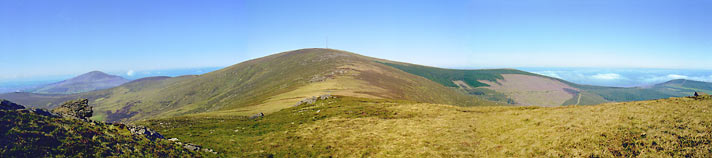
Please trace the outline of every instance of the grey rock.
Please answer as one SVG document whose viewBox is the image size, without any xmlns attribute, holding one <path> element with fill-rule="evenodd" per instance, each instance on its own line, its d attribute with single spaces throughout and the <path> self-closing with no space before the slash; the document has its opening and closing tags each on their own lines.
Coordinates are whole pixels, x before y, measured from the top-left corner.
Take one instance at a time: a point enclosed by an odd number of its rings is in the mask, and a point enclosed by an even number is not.
<svg viewBox="0 0 712 158">
<path fill-rule="evenodd" d="M 261 118 L 265 116 L 262 112 L 259 113 L 249 117 L 249 119 L 254 119 Z"/>
<path fill-rule="evenodd" d="M 334 97 L 329 94 L 325 94 L 317 97 L 316 96 L 309 98 L 307 98 L 298 102 L 294 105 L 293 105 L 294 107 L 299 106 L 304 104 L 308 104 L 307 105 L 316 103 L 316 101 L 321 100 L 325 100 Z"/>
<path fill-rule="evenodd" d="M 198 151 L 202 148 L 200 146 L 188 143 L 186 143 L 182 146 L 186 149 L 193 151 Z"/>
<path fill-rule="evenodd" d="M 166 138 L 159 133 L 153 130 L 143 126 L 128 126 L 129 129 L 133 135 L 140 135 L 145 137 L 153 141 L 157 139 L 164 139 Z"/>
<path fill-rule="evenodd" d="M 89 120 L 89 116 L 90 118 L 93 114 L 93 111 L 91 106 L 88 105 L 88 99 L 77 99 L 75 100 L 67 101 L 58 107 L 52 110 L 52 112 L 57 114 L 63 117 L 70 118 L 72 118 L 84 120 Z"/>
</svg>

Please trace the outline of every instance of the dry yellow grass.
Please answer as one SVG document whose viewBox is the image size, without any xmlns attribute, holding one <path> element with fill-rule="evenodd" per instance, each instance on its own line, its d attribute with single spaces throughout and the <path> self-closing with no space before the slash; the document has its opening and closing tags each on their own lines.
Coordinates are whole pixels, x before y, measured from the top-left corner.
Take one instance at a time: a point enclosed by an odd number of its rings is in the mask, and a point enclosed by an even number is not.
<svg viewBox="0 0 712 158">
<path fill-rule="evenodd" d="M 639 156 L 643 157 L 680 156 L 710 156 L 710 148 L 712 117 L 710 101 L 696 101 L 684 98 L 624 103 L 613 103 L 595 106 L 586 106 L 547 108 L 537 107 L 528 108 L 518 107 L 475 107 L 469 108 L 429 104 L 383 105 L 394 111 L 414 114 L 412 118 L 383 119 L 374 117 L 358 118 L 348 118 L 336 117 L 318 121 L 299 128 L 298 135 L 315 144 L 327 144 L 335 148 L 333 155 L 351 157 L 366 155 L 378 157 L 556 157 Z"/>
</svg>

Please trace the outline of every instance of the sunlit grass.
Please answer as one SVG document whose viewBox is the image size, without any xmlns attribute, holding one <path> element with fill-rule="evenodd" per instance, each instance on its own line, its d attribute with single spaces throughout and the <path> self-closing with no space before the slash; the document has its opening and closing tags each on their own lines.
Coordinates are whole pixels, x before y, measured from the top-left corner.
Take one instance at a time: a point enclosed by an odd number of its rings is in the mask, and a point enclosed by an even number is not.
<svg viewBox="0 0 712 158">
<path fill-rule="evenodd" d="M 145 122 L 169 137 L 175 137 L 207 146 L 229 156 L 308 156 L 387 157 L 394 156 L 417 157 L 500 157 L 504 156 L 521 157 L 541 156 L 566 157 L 597 157 L 630 156 L 656 157 L 661 156 L 690 156 L 703 157 L 710 156 L 712 135 L 712 115 L 709 111 L 712 106 L 712 101 L 683 98 L 623 103 L 612 103 L 594 106 L 576 106 L 551 108 L 535 107 L 461 107 L 400 101 L 365 99 L 343 97 L 306 105 L 288 108 L 256 120 L 250 120 L 243 117 L 185 117 Z"/>
</svg>

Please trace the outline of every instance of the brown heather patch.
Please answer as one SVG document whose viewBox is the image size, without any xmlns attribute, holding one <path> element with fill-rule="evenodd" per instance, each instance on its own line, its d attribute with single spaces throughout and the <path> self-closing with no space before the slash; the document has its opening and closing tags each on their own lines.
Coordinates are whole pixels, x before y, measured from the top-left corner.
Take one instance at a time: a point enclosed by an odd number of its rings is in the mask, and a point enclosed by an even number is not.
<svg viewBox="0 0 712 158">
<path fill-rule="evenodd" d="M 505 94 L 511 98 L 516 102 L 522 105 L 556 106 L 562 105 L 564 102 L 578 96 L 567 91 L 571 90 L 578 91 L 577 89 L 557 80 L 536 76 L 517 74 L 502 74 L 503 79 L 499 79 L 495 82 L 481 80 L 478 81 L 490 85 L 488 88 Z"/>
</svg>

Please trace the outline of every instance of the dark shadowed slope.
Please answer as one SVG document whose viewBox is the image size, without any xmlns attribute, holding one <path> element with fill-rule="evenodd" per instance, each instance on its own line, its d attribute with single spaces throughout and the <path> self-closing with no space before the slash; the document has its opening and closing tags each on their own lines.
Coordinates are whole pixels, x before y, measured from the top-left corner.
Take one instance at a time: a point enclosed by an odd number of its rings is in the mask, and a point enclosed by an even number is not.
<svg viewBox="0 0 712 158">
<path fill-rule="evenodd" d="M 63 94 L 78 93 L 104 89 L 115 87 L 130 81 L 119 76 L 111 75 L 98 71 L 92 71 L 70 79 L 38 87 L 38 88 L 27 90 L 28 92 L 44 94 Z"/>
</svg>

